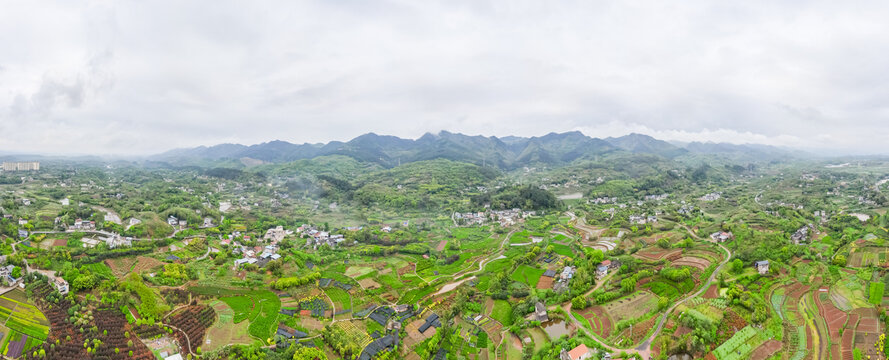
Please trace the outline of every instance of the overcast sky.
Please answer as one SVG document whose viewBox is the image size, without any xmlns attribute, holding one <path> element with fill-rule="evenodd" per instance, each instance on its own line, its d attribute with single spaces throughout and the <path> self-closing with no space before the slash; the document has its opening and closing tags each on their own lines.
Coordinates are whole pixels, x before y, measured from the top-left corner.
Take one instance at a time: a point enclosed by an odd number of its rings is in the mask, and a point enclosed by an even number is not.
<svg viewBox="0 0 889 360">
<path fill-rule="evenodd" d="M 787 1 L 478 1 L 200 1 L 2 1 L 0 18 L 0 151 L 64 154 L 152 154 L 175 148 L 229 142 L 251 144 L 278 139 L 298 143 L 343 140 L 368 132 L 414 138 L 442 130 L 469 134 L 530 136 L 576 130 L 597 138 L 639 132 L 667 140 L 760 143 L 843 153 L 889 153 L 889 1 Z"/>
</svg>

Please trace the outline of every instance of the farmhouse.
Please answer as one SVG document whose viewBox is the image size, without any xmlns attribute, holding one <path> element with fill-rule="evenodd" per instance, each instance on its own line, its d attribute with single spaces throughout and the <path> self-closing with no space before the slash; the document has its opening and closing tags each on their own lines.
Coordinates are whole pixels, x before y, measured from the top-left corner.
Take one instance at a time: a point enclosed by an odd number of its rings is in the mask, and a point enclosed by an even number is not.
<svg viewBox="0 0 889 360">
<path fill-rule="evenodd" d="M 563 349 L 560 354 L 560 360 L 583 360 L 592 358 L 594 354 L 586 345 L 582 344 L 569 351 Z"/>
<path fill-rule="evenodd" d="M 53 277 L 51 282 L 52 284 L 61 295 L 65 295 L 67 294 L 69 290 L 69 286 L 68 282 L 60 277 Z"/>
<path fill-rule="evenodd" d="M 549 321 L 547 310 L 544 304 L 538 301 L 535 305 L 535 310 L 534 314 L 535 320 L 542 322 L 546 322 Z"/>
<path fill-rule="evenodd" d="M 762 261 L 756 261 L 754 264 L 754 268 L 762 275 L 768 273 L 769 269 L 769 262 L 766 260 Z"/>
<path fill-rule="evenodd" d="M 575 269 L 570 266 L 566 266 L 563 270 L 561 274 L 561 280 L 565 281 L 570 280 L 573 276 L 574 275 Z"/>
<path fill-rule="evenodd" d="M 608 267 L 603 265 L 599 265 L 597 268 L 597 272 L 596 274 L 598 278 L 602 278 L 608 275 Z"/>
<path fill-rule="evenodd" d="M 15 267 L 14 265 L 8 265 L 4 267 L 0 267 L 0 278 L 1 278 L 7 282 L 10 286 L 15 284 L 18 280 L 18 279 L 13 278 L 12 273 Z"/>
<path fill-rule="evenodd" d="M 723 242 L 730 240 L 734 238 L 733 234 L 730 232 L 719 231 L 712 234 L 710 236 L 713 240 L 720 243 Z"/>
</svg>

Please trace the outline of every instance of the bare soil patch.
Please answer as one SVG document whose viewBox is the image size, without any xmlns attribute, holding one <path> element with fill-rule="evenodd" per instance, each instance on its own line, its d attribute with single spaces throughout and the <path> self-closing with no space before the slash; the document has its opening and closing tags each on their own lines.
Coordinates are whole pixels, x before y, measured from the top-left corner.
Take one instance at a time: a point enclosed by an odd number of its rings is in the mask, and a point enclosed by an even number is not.
<svg viewBox="0 0 889 360">
<path fill-rule="evenodd" d="M 682 249 L 662 249 L 658 247 L 650 247 L 641 251 L 640 251 L 633 255 L 637 257 L 654 261 L 663 260 L 661 259 L 675 260 L 680 258 L 682 253 Z"/>
<path fill-rule="evenodd" d="M 764 360 L 768 358 L 777 351 L 781 349 L 782 343 L 778 341 L 774 340 L 769 340 L 764 343 L 754 350 L 750 358 L 753 360 Z"/>
<path fill-rule="evenodd" d="M 537 289 L 552 289 L 553 283 L 554 278 L 549 277 L 545 276 L 541 276 L 536 286 Z"/>
<path fill-rule="evenodd" d="M 703 298 L 709 299 L 713 299 L 718 298 L 719 294 L 718 292 L 718 288 L 716 284 L 712 284 L 707 290 L 703 296 Z"/>
<path fill-rule="evenodd" d="M 377 283 L 374 279 L 370 278 L 366 278 L 358 281 L 359 283 L 363 288 L 368 290 L 380 288 L 381 284 Z"/>
<path fill-rule="evenodd" d="M 689 256 L 685 256 L 680 258 L 672 263 L 675 266 L 688 266 L 696 268 L 702 271 L 706 269 L 710 265 L 710 261 L 706 259 L 697 257 Z"/>
</svg>

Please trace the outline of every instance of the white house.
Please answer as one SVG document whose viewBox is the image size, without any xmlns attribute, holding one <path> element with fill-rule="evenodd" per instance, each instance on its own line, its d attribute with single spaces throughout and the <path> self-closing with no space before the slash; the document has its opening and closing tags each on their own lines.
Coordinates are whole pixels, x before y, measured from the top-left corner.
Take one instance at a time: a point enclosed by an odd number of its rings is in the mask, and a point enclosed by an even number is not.
<svg viewBox="0 0 889 360">
<path fill-rule="evenodd" d="M 60 294 L 65 295 L 69 292 L 69 285 L 67 281 L 59 277 L 53 277 L 51 282 L 52 284 Z"/>
</svg>

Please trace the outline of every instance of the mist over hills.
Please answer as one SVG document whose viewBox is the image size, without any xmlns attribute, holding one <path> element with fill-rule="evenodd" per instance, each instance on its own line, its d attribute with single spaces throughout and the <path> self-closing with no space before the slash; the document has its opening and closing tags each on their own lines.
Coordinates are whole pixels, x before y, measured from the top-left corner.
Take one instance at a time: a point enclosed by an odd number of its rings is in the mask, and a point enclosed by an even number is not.
<svg viewBox="0 0 889 360">
<path fill-rule="evenodd" d="M 346 142 L 336 141 L 314 144 L 295 144 L 278 140 L 254 145 L 224 144 L 172 150 L 148 157 L 150 161 L 174 163 L 191 163 L 205 161 L 237 160 L 264 163 L 282 163 L 328 155 L 341 155 L 387 167 L 424 160 L 445 159 L 508 169 L 540 164 L 554 166 L 567 164 L 579 159 L 592 159 L 610 154 L 624 153 L 657 155 L 669 159 L 698 155 L 717 155 L 739 161 L 748 161 L 786 159 L 804 156 L 806 154 L 764 145 L 739 145 L 720 143 L 701 143 L 675 144 L 645 135 L 635 133 L 619 137 L 597 138 L 587 136 L 580 132 L 550 133 L 540 137 L 494 136 L 473 136 L 442 131 L 437 134 L 427 133 L 415 140 L 371 133 L 362 135 Z"/>
</svg>

